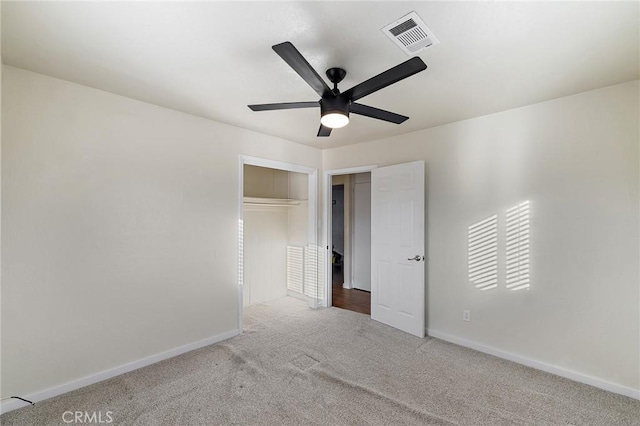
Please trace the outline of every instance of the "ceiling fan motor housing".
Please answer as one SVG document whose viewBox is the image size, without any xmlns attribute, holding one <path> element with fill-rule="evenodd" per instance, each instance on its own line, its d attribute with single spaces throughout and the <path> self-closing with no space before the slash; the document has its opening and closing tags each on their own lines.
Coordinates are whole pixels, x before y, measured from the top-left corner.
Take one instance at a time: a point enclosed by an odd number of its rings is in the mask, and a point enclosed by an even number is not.
<svg viewBox="0 0 640 426">
<path fill-rule="evenodd" d="M 336 113 L 344 115 L 348 117 L 349 115 L 349 110 L 350 102 L 341 96 L 327 96 L 320 99 L 321 116 L 332 113 Z"/>
</svg>

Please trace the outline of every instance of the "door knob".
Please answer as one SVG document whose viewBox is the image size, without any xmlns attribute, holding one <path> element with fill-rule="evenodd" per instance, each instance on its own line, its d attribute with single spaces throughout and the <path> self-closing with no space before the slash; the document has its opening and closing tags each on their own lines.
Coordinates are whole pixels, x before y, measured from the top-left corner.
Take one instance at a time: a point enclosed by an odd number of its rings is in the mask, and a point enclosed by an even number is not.
<svg viewBox="0 0 640 426">
<path fill-rule="evenodd" d="M 416 261 L 424 260 L 424 258 L 419 255 L 417 255 L 412 258 L 408 258 L 407 260 L 411 260 Z"/>
</svg>

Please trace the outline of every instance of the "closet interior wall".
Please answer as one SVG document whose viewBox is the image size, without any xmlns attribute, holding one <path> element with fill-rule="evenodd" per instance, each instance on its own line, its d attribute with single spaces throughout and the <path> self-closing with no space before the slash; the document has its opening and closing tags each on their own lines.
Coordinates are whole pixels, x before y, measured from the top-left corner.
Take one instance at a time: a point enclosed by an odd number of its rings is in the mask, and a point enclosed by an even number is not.
<svg viewBox="0 0 640 426">
<path fill-rule="evenodd" d="M 304 249 L 308 242 L 308 176 L 304 174 L 249 165 L 244 165 L 244 196 L 263 199 L 265 204 L 244 202 L 243 213 L 244 241 L 244 270 L 243 305 L 247 306 L 265 302 L 289 295 L 302 297 L 304 276 L 302 266 Z M 269 204 L 269 200 L 290 200 L 291 204 Z"/>
</svg>

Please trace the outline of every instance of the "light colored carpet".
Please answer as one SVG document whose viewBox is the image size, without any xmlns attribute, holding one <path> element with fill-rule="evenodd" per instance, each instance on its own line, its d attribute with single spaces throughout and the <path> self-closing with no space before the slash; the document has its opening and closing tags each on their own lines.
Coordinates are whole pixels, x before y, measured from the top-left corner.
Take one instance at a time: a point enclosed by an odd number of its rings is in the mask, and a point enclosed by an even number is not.
<svg viewBox="0 0 640 426">
<path fill-rule="evenodd" d="M 63 424 L 62 413 L 68 410 L 112 412 L 113 424 L 154 425 L 429 425 L 640 425 L 640 401 L 607 392 L 435 339 L 419 339 L 373 321 L 367 316 L 335 308 L 312 310 L 296 299 L 286 298 L 246 309 L 245 334 L 216 345 L 209 346 L 94 385 L 3 415 L 2 425 L 36 425 Z"/>
</svg>

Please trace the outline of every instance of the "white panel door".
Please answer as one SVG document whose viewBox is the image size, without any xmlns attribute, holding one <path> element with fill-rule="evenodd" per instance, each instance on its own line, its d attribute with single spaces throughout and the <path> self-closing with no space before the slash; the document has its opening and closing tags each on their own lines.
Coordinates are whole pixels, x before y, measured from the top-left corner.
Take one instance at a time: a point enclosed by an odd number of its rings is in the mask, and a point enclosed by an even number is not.
<svg viewBox="0 0 640 426">
<path fill-rule="evenodd" d="M 424 235 L 424 161 L 417 161 L 372 170 L 371 215 L 372 224 L 371 235 L 371 275 L 372 279 L 371 300 L 371 315 L 373 319 L 420 337 L 425 336 L 425 292 L 424 277 L 425 271 L 424 256 L 425 252 Z"/>
</svg>

